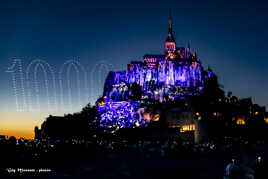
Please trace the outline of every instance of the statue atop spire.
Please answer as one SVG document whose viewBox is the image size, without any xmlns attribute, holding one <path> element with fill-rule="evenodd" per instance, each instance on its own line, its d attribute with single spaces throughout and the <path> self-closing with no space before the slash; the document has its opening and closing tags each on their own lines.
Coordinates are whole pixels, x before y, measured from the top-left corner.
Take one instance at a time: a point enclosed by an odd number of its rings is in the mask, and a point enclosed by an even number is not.
<svg viewBox="0 0 268 179">
<path fill-rule="evenodd" d="M 171 13 L 171 9 L 169 9 L 169 18 L 168 31 L 169 34 L 172 34 L 172 20 Z"/>
</svg>

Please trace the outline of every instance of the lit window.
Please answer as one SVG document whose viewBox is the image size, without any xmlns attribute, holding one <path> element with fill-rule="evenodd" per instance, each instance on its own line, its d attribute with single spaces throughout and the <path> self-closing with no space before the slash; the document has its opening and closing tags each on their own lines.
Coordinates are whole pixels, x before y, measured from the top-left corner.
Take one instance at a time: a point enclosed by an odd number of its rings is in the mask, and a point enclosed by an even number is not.
<svg viewBox="0 0 268 179">
<path fill-rule="evenodd" d="M 155 114 L 154 116 L 153 114 L 152 121 L 159 121 L 160 115 L 159 114 Z"/>
<path fill-rule="evenodd" d="M 175 43 L 173 42 L 166 42 L 165 45 L 166 50 L 170 51 L 174 51 L 175 49 Z"/>
<path fill-rule="evenodd" d="M 245 125 L 245 120 L 243 119 L 238 119 L 236 122 L 237 125 Z"/>
<path fill-rule="evenodd" d="M 213 115 L 216 116 L 217 116 L 217 112 L 213 112 Z"/>
<path fill-rule="evenodd" d="M 255 115 L 258 115 L 258 111 L 257 112 L 256 110 Z"/>
<path fill-rule="evenodd" d="M 195 125 L 193 124 L 188 124 L 190 125 L 185 125 L 181 126 L 180 132 L 193 131 L 195 131 Z"/>
</svg>

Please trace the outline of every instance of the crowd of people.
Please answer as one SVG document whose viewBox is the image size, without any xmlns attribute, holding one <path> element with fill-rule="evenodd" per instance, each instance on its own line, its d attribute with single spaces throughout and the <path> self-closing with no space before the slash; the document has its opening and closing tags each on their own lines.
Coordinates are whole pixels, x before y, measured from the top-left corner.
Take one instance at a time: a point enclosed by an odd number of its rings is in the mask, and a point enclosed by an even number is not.
<svg viewBox="0 0 268 179">
<path fill-rule="evenodd" d="M 259 154 L 255 151 L 256 145 L 247 143 L 247 141 L 240 140 L 239 142 L 227 142 L 225 143 L 209 142 L 201 144 L 196 144 L 176 139 L 169 138 L 161 140 L 157 139 L 129 140 L 123 139 L 107 139 L 95 137 L 90 140 L 80 139 L 51 139 L 33 140 L 17 139 L 13 137 L 0 140 L 0 146 L 1 150 L 0 155 L 1 160 L 0 165 L 1 169 L 5 169 L 9 167 L 34 167 L 51 168 L 55 171 L 65 170 L 65 166 L 73 162 L 77 163 L 90 162 L 94 167 L 94 163 L 106 160 L 111 160 L 126 159 L 127 161 L 136 160 L 141 161 L 148 160 L 167 161 L 171 160 L 175 161 L 184 160 L 194 161 L 195 158 L 205 157 L 219 158 L 222 168 L 222 177 L 230 179 L 242 177 L 259 179 L 266 175 L 267 165 L 265 160 L 267 153 Z M 251 153 L 256 157 L 250 158 L 243 154 Z"/>
</svg>

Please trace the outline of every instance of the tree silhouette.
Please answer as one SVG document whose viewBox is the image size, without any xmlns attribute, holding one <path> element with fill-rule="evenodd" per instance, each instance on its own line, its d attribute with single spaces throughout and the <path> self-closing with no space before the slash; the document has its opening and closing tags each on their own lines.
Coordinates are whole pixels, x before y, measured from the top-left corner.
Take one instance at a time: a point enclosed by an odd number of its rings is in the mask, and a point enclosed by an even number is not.
<svg viewBox="0 0 268 179">
<path fill-rule="evenodd" d="M 203 91 L 202 96 L 208 101 L 215 101 L 220 98 L 224 98 L 224 91 L 219 87 L 221 86 L 218 82 L 218 78 L 214 73 L 211 78 L 208 78 L 205 82 Z"/>
</svg>

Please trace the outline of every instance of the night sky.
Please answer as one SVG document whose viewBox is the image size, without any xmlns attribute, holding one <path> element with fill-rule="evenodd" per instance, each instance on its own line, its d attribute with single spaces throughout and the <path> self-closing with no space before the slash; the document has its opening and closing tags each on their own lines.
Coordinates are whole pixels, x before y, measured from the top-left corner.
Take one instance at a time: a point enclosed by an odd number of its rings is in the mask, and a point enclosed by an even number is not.
<svg viewBox="0 0 268 179">
<path fill-rule="evenodd" d="M 104 64 L 112 70 L 124 70 L 129 62 L 135 60 L 141 60 L 144 54 L 162 54 L 164 50 L 164 41 L 167 35 L 168 27 L 169 8 L 172 8 L 173 31 L 178 46 L 185 46 L 189 41 L 192 49 L 196 51 L 205 68 L 209 67 L 218 75 L 220 84 L 224 86 L 225 92 L 230 91 L 239 98 L 252 97 L 253 102 L 268 107 L 268 77 L 267 73 L 268 63 L 268 2 L 262 1 L 232 0 L 212 1 L 126 1 L 89 1 L 53 0 L 45 1 L 37 0 L 13 1 L 0 1 L 0 85 L 0 134 L 28 137 L 33 137 L 33 129 L 35 125 L 40 125 L 49 114 L 58 115 L 80 111 L 81 108 L 89 102 L 94 103 L 97 97 L 102 94 L 103 84 L 108 71 L 102 69 L 100 64 Z M 40 67 L 37 69 L 38 73 L 40 108 L 29 110 L 28 91 L 34 91 L 34 83 L 27 87 L 26 74 L 27 66 L 36 59 L 40 59 L 49 64 L 55 73 L 56 84 L 55 101 L 60 101 L 61 95 L 64 100 L 60 107 L 51 109 L 47 107 L 47 97 L 45 89 L 45 76 Z M 76 72 L 73 66 L 70 71 L 70 88 L 63 87 L 63 92 L 59 90 L 58 73 L 65 62 L 73 59 L 77 60 L 87 72 L 88 88 L 83 86 L 83 75 L 81 71 L 79 78 L 81 85 L 81 100 L 76 102 Z M 15 79 L 17 84 L 17 97 L 19 105 L 26 102 L 26 106 L 19 112 L 16 103 L 11 72 L 7 72 L 12 65 L 14 57 L 22 62 L 23 81 L 26 101 L 22 98 L 21 80 L 17 74 Z M 48 80 L 50 102 L 54 100 L 51 90 L 51 80 Z M 68 80 L 64 76 L 63 85 L 67 84 Z M 16 65 L 13 69 L 18 69 Z M 35 75 L 32 71 L 30 75 Z M 69 96 L 73 96 L 70 101 Z"/>
</svg>

